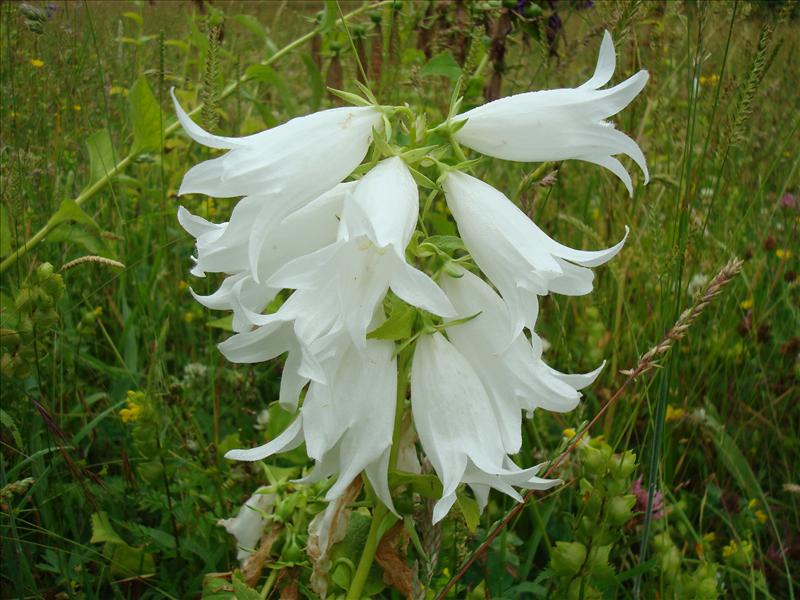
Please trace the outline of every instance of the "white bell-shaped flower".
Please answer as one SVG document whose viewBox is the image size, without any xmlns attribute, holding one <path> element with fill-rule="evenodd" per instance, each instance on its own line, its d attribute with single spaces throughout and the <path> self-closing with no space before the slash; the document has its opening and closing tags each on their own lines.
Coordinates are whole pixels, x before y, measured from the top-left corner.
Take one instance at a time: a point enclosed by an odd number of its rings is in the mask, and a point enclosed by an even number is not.
<svg viewBox="0 0 800 600">
<path fill-rule="evenodd" d="M 332 355 L 321 364 L 326 374 L 327 383 L 311 382 L 299 414 L 283 433 L 266 444 L 254 449 L 229 451 L 225 456 L 230 459 L 253 461 L 295 448 L 305 441 L 307 454 L 316 461 L 315 470 L 301 482 L 315 482 L 338 473 L 337 479 L 326 495 L 326 499 L 331 500 L 341 495 L 356 476 L 363 471 L 380 498 L 390 509 L 394 510 L 388 485 L 388 466 L 393 430 L 397 382 L 397 369 L 393 342 L 369 340 L 361 351 L 351 345 Z"/>
<path fill-rule="evenodd" d="M 560 480 L 548 480 L 535 477 L 541 465 L 522 470 L 511 461 L 504 446 L 499 419 L 479 377 L 465 357 L 440 333 L 421 336 L 417 342 L 411 373 L 411 403 L 415 426 L 423 448 L 443 485 L 443 494 L 434 507 L 433 522 L 438 522 L 448 513 L 456 499 L 456 491 L 460 483 L 467 483 L 473 490 L 482 509 L 486 504 L 489 488 L 494 488 L 516 499 L 522 500 L 514 486 L 530 489 L 547 489 L 558 484 Z"/>
<path fill-rule="evenodd" d="M 613 247 L 599 251 L 585 251 L 569 248 L 550 238 L 501 192 L 476 178 L 460 172 L 450 172 L 443 183 L 447 203 L 454 217 L 463 241 L 476 263 L 500 292 L 510 311 L 511 325 L 509 341 L 526 326 L 532 331 L 538 314 L 538 296 L 552 292 L 574 296 L 587 294 L 592 290 L 594 273 L 587 267 L 598 266 L 610 260 L 623 247 L 625 238 Z"/>
<path fill-rule="evenodd" d="M 594 75 L 580 87 L 522 93 L 493 101 L 458 115 L 453 121 L 468 121 L 454 136 L 458 142 L 483 154 L 506 160 L 529 162 L 556 161 L 571 159 L 583 160 L 605 167 L 622 180 L 631 195 L 633 190 L 630 174 L 614 155 L 623 154 L 632 158 L 642 170 L 647 184 L 649 176 L 644 155 L 634 140 L 605 120 L 623 110 L 642 90 L 648 79 L 647 70 L 640 71 L 625 81 L 609 89 L 599 90 L 612 78 L 615 68 L 615 52 L 610 34 L 605 31 Z"/>
<path fill-rule="evenodd" d="M 179 220 L 186 230 L 197 238 L 196 269 L 205 272 L 221 272 L 230 273 L 216 292 L 208 296 L 194 295 L 200 303 L 212 309 L 233 311 L 233 331 L 246 331 L 254 324 L 254 320 L 267 304 L 272 301 L 280 289 L 268 284 L 267 279 L 289 261 L 317 250 L 332 243 L 336 240 L 344 199 L 353 189 L 355 182 L 341 183 L 307 205 L 285 217 L 279 227 L 274 228 L 261 247 L 258 263 L 258 279 L 254 278 L 248 266 L 247 256 L 248 240 L 243 240 L 237 245 L 219 243 L 218 232 L 228 224 L 213 225 L 181 208 L 178 214 Z"/>
<path fill-rule="evenodd" d="M 473 319 L 447 328 L 450 343 L 460 352 L 477 374 L 486 391 L 497 419 L 505 451 L 511 455 L 519 452 L 521 445 L 521 423 L 522 411 L 531 412 L 539 407 L 558 412 L 565 412 L 573 409 L 578 403 L 581 395 L 578 390 L 591 384 L 601 372 L 603 366 L 587 374 L 563 374 L 549 367 L 541 360 L 542 346 L 540 338 L 533 332 L 530 340 L 521 332 L 516 335 L 512 343 L 508 345 L 508 334 L 511 324 L 506 305 L 493 289 L 477 276 L 463 269 L 459 269 L 460 277 L 444 277 L 441 284 L 461 318 L 476 315 Z"/>
<path fill-rule="evenodd" d="M 293 119 L 282 125 L 253 135 L 239 138 L 217 136 L 203 130 L 184 112 L 172 93 L 177 116 L 186 133 L 197 142 L 210 147 L 229 150 L 223 156 L 200 163 L 185 174 L 178 194 L 201 193 L 215 197 L 248 196 L 237 204 L 227 225 L 217 241 L 218 245 L 240 247 L 243 240 L 247 242 L 247 255 L 254 278 L 258 281 L 258 260 L 264 242 L 285 217 L 332 188 L 350 174 L 363 160 L 371 143 L 373 128 L 382 128 L 382 113 L 373 107 L 343 107 L 322 111 Z"/>
<path fill-rule="evenodd" d="M 199 193 L 215 197 L 262 195 L 278 198 L 285 202 L 297 201 L 286 196 L 302 197 L 306 203 L 341 182 L 364 158 L 372 139 L 372 129 L 382 127 L 382 113 L 373 107 L 343 107 L 326 110 L 293 119 L 279 126 L 251 135 L 239 138 L 214 135 L 202 129 L 185 112 L 172 93 L 176 112 L 184 131 L 196 142 L 212 148 L 228 150 L 223 156 L 200 163 L 187 171 L 178 194 Z"/>
<path fill-rule="evenodd" d="M 275 493 L 261 493 L 257 490 L 240 508 L 236 516 L 231 518 L 218 520 L 218 524 L 224 527 L 226 531 L 236 539 L 237 547 L 237 559 L 244 564 L 257 548 L 266 526 L 269 522 L 265 516 L 272 512 L 276 498 Z"/>
</svg>

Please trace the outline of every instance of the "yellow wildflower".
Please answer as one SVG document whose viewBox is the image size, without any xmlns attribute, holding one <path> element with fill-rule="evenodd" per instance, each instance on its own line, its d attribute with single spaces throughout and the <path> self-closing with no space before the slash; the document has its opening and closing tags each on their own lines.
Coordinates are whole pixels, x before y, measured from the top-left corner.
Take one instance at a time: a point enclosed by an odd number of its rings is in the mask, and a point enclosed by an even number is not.
<svg viewBox="0 0 800 600">
<path fill-rule="evenodd" d="M 700 76 L 699 81 L 702 86 L 708 84 L 712 85 L 716 84 L 719 80 L 719 75 L 713 74 L 709 76 Z"/>
<path fill-rule="evenodd" d="M 758 499 L 753 498 L 748 501 L 748 508 L 751 510 L 755 508 L 759 505 L 759 503 Z"/>
<path fill-rule="evenodd" d="M 738 544 L 735 540 L 731 540 L 728 544 L 724 546 L 722 551 L 724 558 L 728 558 L 732 556 L 737 552 L 739 548 Z"/>
<path fill-rule="evenodd" d="M 679 421 L 685 417 L 686 411 L 682 408 L 676 408 L 671 405 L 667 405 L 666 410 L 666 421 L 669 422 Z"/>
<path fill-rule="evenodd" d="M 740 308 L 744 310 L 748 310 L 752 308 L 754 304 L 752 297 L 740 302 Z"/>
<path fill-rule="evenodd" d="M 141 406 L 135 402 L 128 400 L 128 407 L 120 410 L 119 414 L 121 418 L 124 423 L 135 422 L 139 418 L 141 410 Z"/>
<path fill-rule="evenodd" d="M 74 104 L 72 107 L 73 111 L 76 112 L 81 112 L 82 108 L 79 104 Z"/>
<path fill-rule="evenodd" d="M 109 94 L 112 96 L 117 95 L 128 96 L 128 89 L 117 85 L 115 85 L 110 87 Z"/>
<path fill-rule="evenodd" d="M 715 532 L 711 532 L 704 534 L 703 539 L 704 543 L 711 543 L 716 540 L 716 536 Z"/>
<path fill-rule="evenodd" d="M 764 524 L 769 519 L 764 511 L 759 509 L 754 512 L 754 514 L 759 523 Z"/>
<path fill-rule="evenodd" d="M 781 260 L 786 260 L 790 259 L 793 255 L 792 251 L 787 249 L 777 249 L 775 252 L 777 258 Z"/>
<path fill-rule="evenodd" d="M 577 433 L 575 429 L 573 428 L 567 428 L 562 431 L 563 436 L 568 440 L 570 440 L 575 437 L 576 433 Z"/>
<path fill-rule="evenodd" d="M 30 64 L 35 68 L 40 68 L 44 67 L 45 62 L 37 58 L 30 60 Z"/>
</svg>

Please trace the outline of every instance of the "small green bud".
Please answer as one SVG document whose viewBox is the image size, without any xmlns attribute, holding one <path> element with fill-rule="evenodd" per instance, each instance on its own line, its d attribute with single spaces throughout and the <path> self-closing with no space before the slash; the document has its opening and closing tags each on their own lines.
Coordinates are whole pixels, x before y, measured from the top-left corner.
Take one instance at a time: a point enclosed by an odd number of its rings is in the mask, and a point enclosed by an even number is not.
<svg viewBox="0 0 800 600">
<path fill-rule="evenodd" d="M 580 456 L 585 470 L 587 474 L 599 477 L 603 476 L 605 474 L 607 463 L 607 459 L 600 450 L 587 445 L 581 447 Z"/>
<path fill-rule="evenodd" d="M 302 562 L 305 558 L 305 554 L 303 548 L 299 543 L 296 535 L 292 534 L 290 538 L 284 546 L 281 555 L 283 561 L 295 563 Z"/>
<path fill-rule="evenodd" d="M 15 308 L 20 312 L 29 312 L 31 306 L 34 302 L 34 297 L 30 289 L 21 289 L 15 299 Z"/>
<path fill-rule="evenodd" d="M 42 286 L 45 292 L 49 295 L 53 302 L 58 301 L 61 297 L 65 288 L 65 284 L 61 275 L 55 274 L 50 277 L 46 280 L 42 282 Z"/>
<path fill-rule="evenodd" d="M 622 452 L 624 453 L 614 455 L 609 462 L 609 471 L 612 477 L 616 479 L 627 479 L 632 474 L 636 467 L 636 457 L 635 453 L 628 451 Z"/>
<path fill-rule="evenodd" d="M 295 509 L 298 497 L 296 494 L 290 494 L 279 502 L 276 507 L 274 513 L 276 519 L 280 522 L 284 523 L 290 520 Z"/>
<path fill-rule="evenodd" d="M 611 524 L 615 526 L 621 526 L 627 523 L 633 517 L 632 510 L 636 502 L 636 497 L 629 494 L 627 495 L 619 495 L 608 498 L 606 506 L 606 514 Z"/>
<path fill-rule="evenodd" d="M 677 577 L 681 561 L 681 554 L 677 547 L 673 546 L 661 556 L 661 569 L 663 574 L 669 579 L 673 579 Z"/>
<path fill-rule="evenodd" d="M 674 544 L 670 536 L 667 532 L 662 532 L 654 536 L 652 542 L 653 548 L 655 553 L 660 554 L 664 553 L 674 546 Z"/>
<path fill-rule="evenodd" d="M 555 548 L 551 553 L 551 568 L 558 574 L 564 576 L 574 576 L 578 574 L 586 559 L 587 551 L 586 546 L 579 542 L 570 542 L 558 541 Z"/>
<path fill-rule="evenodd" d="M 38 267 L 36 271 L 37 278 L 39 282 L 43 282 L 50 278 L 54 274 L 54 269 L 52 264 L 48 262 L 44 262 Z"/>
<path fill-rule="evenodd" d="M 540 17 L 543 13 L 542 9 L 539 5 L 534 3 L 530 3 L 525 6 L 523 10 L 523 14 L 526 18 L 531 19 Z"/>
<path fill-rule="evenodd" d="M 588 555 L 587 565 L 590 571 L 595 571 L 608 565 L 610 551 L 612 546 L 610 545 L 604 545 L 600 546 L 593 546 Z"/>
</svg>

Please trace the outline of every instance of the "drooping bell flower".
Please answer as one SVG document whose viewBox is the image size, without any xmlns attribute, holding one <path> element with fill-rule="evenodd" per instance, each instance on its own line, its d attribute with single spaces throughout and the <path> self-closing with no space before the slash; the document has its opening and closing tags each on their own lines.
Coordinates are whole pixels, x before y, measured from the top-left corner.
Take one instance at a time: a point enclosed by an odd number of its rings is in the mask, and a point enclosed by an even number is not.
<svg viewBox="0 0 800 600">
<path fill-rule="evenodd" d="M 203 130 L 183 110 L 172 93 L 179 121 L 188 135 L 197 142 L 213 148 L 228 150 L 225 155 L 197 164 L 185 174 L 178 194 L 201 193 L 215 197 L 247 196 L 234 208 L 230 221 L 217 241 L 221 244 L 236 246 L 246 239 L 249 262 L 254 278 L 258 280 L 257 264 L 262 245 L 270 232 L 288 215 L 332 188 L 350 174 L 363 160 L 371 143 L 373 129 L 382 127 L 382 114 L 374 107 L 343 107 L 322 111 L 293 119 L 284 124 L 256 134 L 239 138 L 217 136 Z"/>
<path fill-rule="evenodd" d="M 605 167 L 622 180 L 631 195 L 633 188 L 630 175 L 615 155 L 622 154 L 631 157 L 641 169 L 647 184 L 649 176 L 644 155 L 634 140 L 605 120 L 623 110 L 642 90 L 648 79 L 648 71 L 642 70 L 621 83 L 608 89 L 598 89 L 608 83 L 615 71 L 615 52 L 610 34 L 605 32 L 594 74 L 587 82 L 576 88 L 548 90 L 522 93 L 495 100 L 454 117 L 453 122 L 467 120 L 466 124 L 454 134 L 456 141 L 483 154 L 506 160 L 529 162 L 557 161 L 572 159 L 581 160 Z"/>
<path fill-rule="evenodd" d="M 442 287 L 461 318 L 477 315 L 470 320 L 447 328 L 448 339 L 467 361 L 478 376 L 487 394 L 497 420 L 505 451 L 511 455 L 519 452 L 521 445 L 521 423 L 523 411 L 531 413 L 538 407 L 561 413 L 574 409 L 582 396 L 578 390 L 592 384 L 604 366 L 586 374 L 563 374 L 549 367 L 542 359 L 542 341 L 533 331 L 530 340 L 520 331 L 508 345 L 508 332 L 512 325 L 506 305 L 493 289 L 476 275 L 459 268 L 459 277 L 442 277 Z"/>
<path fill-rule="evenodd" d="M 510 459 L 504 446 L 500 423 L 481 381 L 468 361 L 440 332 L 432 335 L 422 335 L 417 342 L 411 372 L 411 403 L 415 427 L 424 450 L 443 486 L 442 497 L 436 502 L 433 513 L 433 523 L 438 522 L 448 513 L 456 499 L 456 490 L 461 483 L 466 483 L 472 488 L 481 509 L 487 504 L 489 488 L 496 489 L 519 501 L 521 497 L 514 488 L 547 489 L 560 483 L 560 480 L 548 480 L 536 477 L 542 465 L 522 470 Z"/>
<path fill-rule="evenodd" d="M 508 306 L 511 318 L 509 341 L 526 326 L 532 331 L 538 314 L 538 297 L 552 292 L 575 296 L 587 294 L 591 291 L 594 275 L 590 268 L 603 264 L 615 256 L 624 245 L 625 238 L 611 248 L 598 251 L 587 251 L 572 249 L 557 242 L 548 236 L 502 193 L 491 186 L 465 173 L 450 172 L 443 183 L 447 203 L 455 219 L 460 235 L 475 262 L 497 288 Z"/>
<path fill-rule="evenodd" d="M 326 382 L 312 381 L 298 415 L 283 433 L 266 444 L 253 449 L 228 451 L 226 458 L 247 461 L 260 460 L 277 453 L 290 450 L 305 442 L 308 455 L 317 462 L 311 475 L 299 481 L 309 483 L 318 481 L 338 473 L 336 482 L 327 492 L 326 499 L 331 500 L 342 494 L 357 475 L 363 470 L 381 500 L 393 510 L 387 472 L 393 429 L 397 380 L 397 368 L 393 343 L 379 340 L 368 340 L 362 350 L 350 345 L 322 361 Z"/>
<path fill-rule="evenodd" d="M 275 228 L 262 245 L 258 262 L 258 279 L 254 278 L 248 266 L 247 254 L 248 240 L 243 240 L 237 245 L 222 244 L 219 240 L 219 231 L 228 224 L 214 225 L 197 216 L 192 215 L 181 206 L 178 215 L 179 221 L 189 233 L 197 238 L 196 272 L 223 272 L 229 274 L 215 293 L 205 296 L 195 295 L 195 299 L 208 308 L 233 311 L 233 329 L 238 332 L 248 330 L 267 304 L 272 301 L 280 289 L 268 284 L 267 280 L 287 262 L 315 251 L 336 241 L 344 199 L 353 189 L 355 182 L 341 183 L 313 201 L 283 219 L 279 227 Z"/>
</svg>

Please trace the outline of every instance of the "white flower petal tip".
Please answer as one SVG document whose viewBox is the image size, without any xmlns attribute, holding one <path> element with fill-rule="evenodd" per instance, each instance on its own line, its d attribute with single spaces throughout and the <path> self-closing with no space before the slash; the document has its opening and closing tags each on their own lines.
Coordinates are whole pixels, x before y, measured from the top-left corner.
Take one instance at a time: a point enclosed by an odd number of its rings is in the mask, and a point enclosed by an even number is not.
<svg viewBox="0 0 800 600">
<path fill-rule="evenodd" d="M 303 431 L 302 424 L 302 417 L 296 419 L 278 437 L 264 445 L 251 449 L 236 449 L 228 451 L 224 456 L 226 459 L 239 461 L 252 462 L 264 459 L 276 453 L 287 451 L 295 448 L 301 444 L 303 440 L 302 435 Z"/>
<path fill-rule="evenodd" d="M 553 292 L 569 295 L 583 295 L 592 291 L 594 275 L 589 267 L 599 266 L 612 258 L 623 246 L 628 234 L 628 227 L 621 242 L 610 248 L 598 251 L 587 251 L 572 249 L 550 238 L 501 192 L 489 185 L 465 173 L 453 172 L 448 175 L 443 184 L 446 199 L 465 244 L 476 263 L 497 288 L 508 306 L 511 317 L 510 342 L 525 326 L 533 331 L 538 311 L 538 297 Z"/>
<path fill-rule="evenodd" d="M 481 153 L 500 159 L 525 162 L 559 161 L 573 159 L 594 163 L 607 169 L 622 180 L 629 192 L 633 194 L 633 184 L 627 170 L 613 155 L 628 155 L 642 170 L 645 185 L 650 179 L 644 156 L 636 142 L 605 120 L 623 110 L 643 89 L 649 77 L 647 71 L 640 71 L 621 83 L 606 89 L 599 89 L 611 80 L 616 64 L 613 42 L 609 33 L 605 31 L 594 73 L 588 81 L 578 87 L 522 93 L 490 102 L 457 116 L 454 121 L 468 121 L 454 136 L 458 142 Z"/>
</svg>

